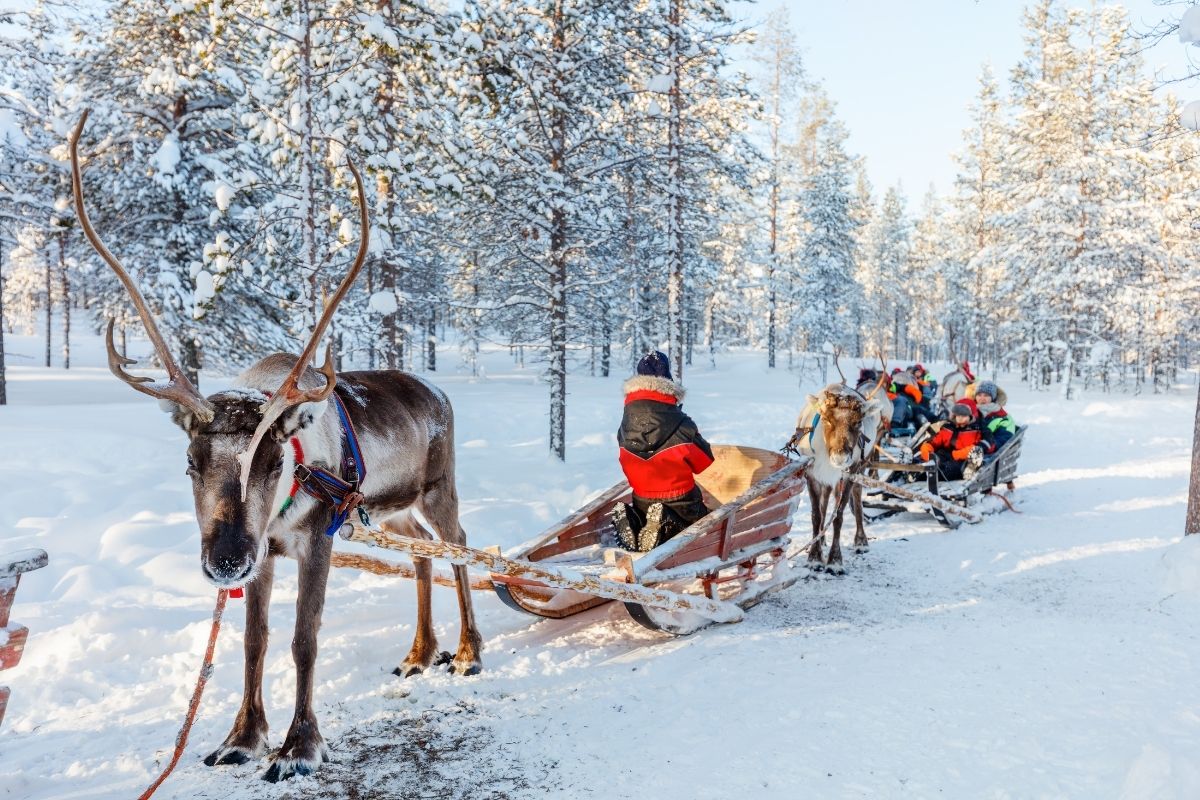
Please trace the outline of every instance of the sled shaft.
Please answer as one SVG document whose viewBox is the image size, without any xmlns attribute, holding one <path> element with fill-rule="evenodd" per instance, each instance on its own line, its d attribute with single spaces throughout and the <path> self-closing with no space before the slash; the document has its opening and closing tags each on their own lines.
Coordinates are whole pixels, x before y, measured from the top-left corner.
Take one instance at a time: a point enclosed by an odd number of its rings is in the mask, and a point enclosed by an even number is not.
<svg viewBox="0 0 1200 800">
<path fill-rule="evenodd" d="M 569 589 L 594 596 L 635 603 L 672 611 L 691 611 L 718 622 L 733 622 L 742 620 L 743 611 L 733 603 L 679 593 L 638 584 L 624 583 L 568 570 L 557 569 L 550 565 L 506 558 L 497 554 L 445 542 L 416 539 L 378 529 L 355 525 L 342 528 L 342 536 L 349 540 L 406 552 L 415 557 L 442 559 L 454 563 L 488 570 L 497 576 L 535 582 L 558 588 Z"/>
</svg>

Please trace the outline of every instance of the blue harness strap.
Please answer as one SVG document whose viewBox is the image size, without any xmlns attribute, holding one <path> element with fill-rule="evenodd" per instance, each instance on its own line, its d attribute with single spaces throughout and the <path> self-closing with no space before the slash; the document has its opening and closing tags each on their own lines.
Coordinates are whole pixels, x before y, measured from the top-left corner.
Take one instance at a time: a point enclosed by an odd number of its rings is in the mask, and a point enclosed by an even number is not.
<svg viewBox="0 0 1200 800">
<path fill-rule="evenodd" d="M 820 414 L 819 412 L 814 415 L 808 435 L 810 450 L 812 447 L 812 442 L 815 430 L 820 421 Z"/>
<path fill-rule="evenodd" d="M 332 395 L 339 419 L 341 431 L 342 457 L 340 476 L 320 467 L 313 467 L 298 462 L 294 469 L 294 478 L 305 493 L 333 508 L 333 519 L 324 533 L 328 536 L 333 536 L 347 520 L 352 509 L 356 510 L 363 524 L 369 526 L 370 520 L 362 504 L 365 499 L 359 489 L 367 473 L 366 467 L 356 433 L 343 403 L 335 391 Z"/>
</svg>

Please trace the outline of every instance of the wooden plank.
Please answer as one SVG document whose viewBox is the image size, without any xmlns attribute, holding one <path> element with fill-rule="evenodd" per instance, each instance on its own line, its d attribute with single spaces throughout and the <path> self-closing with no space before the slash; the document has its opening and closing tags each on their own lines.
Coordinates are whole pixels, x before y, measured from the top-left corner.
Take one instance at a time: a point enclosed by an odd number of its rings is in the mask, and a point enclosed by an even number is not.
<svg viewBox="0 0 1200 800">
<path fill-rule="evenodd" d="M 721 544 L 719 540 L 713 539 L 699 542 L 693 547 L 675 554 L 661 562 L 656 571 L 663 571 L 706 558 L 721 557 Z M 759 526 L 734 537 L 732 543 L 731 550 L 740 550 L 750 547 L 759 542 L 788 535 L 791 529 L 791 520 L 783 520 Z M 650 574 L 650 570 L 643 570 L 638 576 L 639 581 L 644 579 L 646 574 Z"/>
<path fill-rule="evenodd" d="M 716 558 L 709 560 L 692 560 L 671 568 L 651 571 L 645 574 L 644 579 L 646 585 L 702 577 L 759 557 L 778 548 L 783 548 L 787 543 L 783 536 L 760 541 L 750 546 L 734 550 L 725 558 Z"/>
<path fill-rule="evenodd" d="M 635 566 L 637 575 L 642 575 L 695 544 L 697 540 L 713 534 L 725 518 L 732 515 L 770 490 L 787 482 L 800 479 L 811 462 L 811 458 L 806 456 L 799 460 L 791 462 L 754 485 L 736 500 L 721 507 L 670 540 L 639 559 Z"/>
<path fill-rule="evenodd" d="M 588 521 L 593 514 L 616 502 L 631 491 L 627 483 L 622 481 L 609 489 L 592 501 L 560 522 L 547 529 L 533 539 L 518 546 L 514 553 L 519 557 L 523 557 L 528 553 L 571 531 L 575 526 Z"/>
<path fill-rule="evenodd" d="M 449 560 L 454 563 L 488 569 L 497 577 L 520 578 L 539 581 L 548 586 L 574 590 L 595 596 L 678 611 L 690 610 L 718 622 L 739 622 L 745 614 L 735 604 L 634 584 L 621 583 L 567 569 L 557 569 L 545 564 L 506 558 L 495 554 L 452 543 L 411 538 L 377 528 L 367 528 L 357 524 L 348 527 L 344 526 L 341 535 L 350 540 L 407 552 L 414 556 Z"/>
<path fill-rule="evenodd" d="M 28 549 L 0 555 L 0 579 L 15 577 L 21 574 L 45 567 L 48 562 L 48 555 L 43 549 Z"/>
<path fill-rule="evenodd" d="M 19 584 L 20 576 L 18 575 L 10 578 L 0 579 L 0 629 L 3 629 L 9 622 L 11 608 L 14 602 L 17 588 Z"/>
<path fill-rule="evenodd" d="M 11 669 L 19 664 L 28 636 L 28 628 L 14 623 L 0 629 L 0 670 Z"/>
<path fill-rule="evenodd" d="M 575 536 L 541 546 L 529 552 L 524 558 L 533 561 L 540 561 L 558 555 L 571 552 L 578 549 L 600 543 L 603 536 L 603 531 L 598 529 L 585 532 Z"/>
</svg>

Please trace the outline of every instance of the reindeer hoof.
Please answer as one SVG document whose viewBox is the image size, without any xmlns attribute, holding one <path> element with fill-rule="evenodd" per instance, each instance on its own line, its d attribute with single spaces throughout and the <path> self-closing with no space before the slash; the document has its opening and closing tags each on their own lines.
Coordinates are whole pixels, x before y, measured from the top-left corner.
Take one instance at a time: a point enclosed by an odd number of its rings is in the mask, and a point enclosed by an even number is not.
<svg viewBox="0 0 1200 800">
<path fill-rule="evenodd" d="M 421 665 L 403 664 L 392 669 L 392 674 L 399 677 L 406 678 L 412 677 L 423 673 L 424 669 Z"/>
<path fill-rule="evenodd" d="M 809 570 L 814 573 L 819 573 L 825 570 L 825 566 L 822 562 L 818 561 L 809 561 L 806 565 Z"/>
<path fill-rule="evenodd" d="M 208 755 L 204 760 L 205 766 L 228 765 L 239 765 L 247 763 L 251 760 L 251 756 L 245 751 L 238 748 L 222 748 Z"/>
<path fill-rule="evenodd" d="M 854 546 L 854 552 L 859 555 L 863 554 L 868 553 L 870 548 L 868 544 L 864 543 L 864 544 Z"/>
<path fill-rule="evenodd" d="M 322 740 L 315 748 L 293 748 L 293 752 L 303 749 L 316 750 L 305 756 L 283 757 L 285 749 L 281 749 L 280 753 L 262 776 L 263 780 L 273 783 L 288 779 L 294 776 L 308 776 L 317 771 L 322 763 L 329 761 L 329 751 Z"/>
<path fill-rule="evenodd" d="M 460 662 L 451 663 L 450 670 L 451 674 L 462 676 L 471 676 L 480 674 L 482 668 L 480 662 L 476 661 Z"/>
<path fill-rule="evenodd" d="M 231 765 L 241 765 L 260 758 L 267 752 L 266 734 L 262 734 L 255 745 L 237 745 L 226 743 L 207 756 L 203 761 L 206 766 Z"/>
<path fill-rule="evenodd" d="M 846 570 L 841 562 L 834 563 L 825 565 L 825 569 L 829 574 L 841 576 L 845 574 Z"/>
</svg>

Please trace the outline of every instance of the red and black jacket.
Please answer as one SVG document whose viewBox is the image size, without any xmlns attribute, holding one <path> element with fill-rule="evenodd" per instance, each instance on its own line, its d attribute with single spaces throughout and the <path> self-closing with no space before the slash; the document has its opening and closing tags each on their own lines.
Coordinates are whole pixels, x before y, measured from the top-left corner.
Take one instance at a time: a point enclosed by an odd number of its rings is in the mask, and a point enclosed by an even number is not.
<svg viewBox="0 0 1200 800">
<path fill-rule="evenodd" d="M 619 458 L 622 469 L 635 495 L 646 499 L 669 500 L 687 495 L 695 486 L 694 474 L 701 473 L 714 462 L 710 446 L 700 434 L 695 423 L 679 406 L 684 394 L 683 388 L 668 379 L 651 376 L 636 376 L 626 381 L 623 419 L 618 432 Z"/>
</svg>

